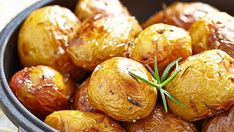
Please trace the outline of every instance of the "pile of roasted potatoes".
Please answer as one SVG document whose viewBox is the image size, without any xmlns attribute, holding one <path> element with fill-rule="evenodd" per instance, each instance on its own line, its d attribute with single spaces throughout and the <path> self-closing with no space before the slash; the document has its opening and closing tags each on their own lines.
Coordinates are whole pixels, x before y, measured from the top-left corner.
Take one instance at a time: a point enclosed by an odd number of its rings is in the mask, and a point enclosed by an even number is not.
<svg viewBox="0 0 234 132">
<path fill-rule="evenodd" d="M 21 63 L 25 68 L 13 75 L 9 83 L 14 94 L 29 111 L 52 127 L 60 131 L 70 132 L 87 131 L 112 132 L 116 131 L 143 132 L 195 132 L 199 131 L 208 132 L 230 132 L 234 130 L 234 18 L 226 13 L 222 12 L 208 4 L 197 2 L 190 3 L 178 2 L 169 5 L 161 11 L 157 12 L 142 25 L 136 19 L 119 0 L 79 0 L 74 14 L 68 9 L 57 5 L 44 7 L 33 11 L 24 22 L 20 30 L 18 38 L 18 52 Z M 154 87 L 132 76 L 129 71 L 133 72 L 146 80 L 157 83 L 154 77 L 146 67 L 157 70 L 160 76 L 169 64 L 181 56 L 182 60 L 178 64 L 179 69 L 178 73 L 169 84 L 162 88 L 183 104 L 183 106 L 177 104 L 166 96 L 169 109 L 167 113 L 163 107 L 160 92 Z M 170 76 L 175 72 L 175 68 L 170 71 Z M 157 61 L 157 69 L 154 67 Z"/>
</svg>

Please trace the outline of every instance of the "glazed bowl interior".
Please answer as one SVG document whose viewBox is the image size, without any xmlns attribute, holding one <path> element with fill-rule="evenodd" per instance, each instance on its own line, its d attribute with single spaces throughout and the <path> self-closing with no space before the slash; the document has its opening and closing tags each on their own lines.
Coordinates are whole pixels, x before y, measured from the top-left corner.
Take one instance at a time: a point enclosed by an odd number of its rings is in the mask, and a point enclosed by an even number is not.
<svg viewBox="0 0 234 132">
<path fill-rule="evenodd" d="M 9 80 L 14 73 L 19 70 L 23 68 L 20 63 L 17 52 L 17 43 L 18 33 L 22 23 L 27 16 L 34 10 L 41 7 L 48 5 L 60 5 L 68 8 L 73 11 L 74 11 L 77 0 L 44 0 L 37 3 L 26 9 L 22 12 L 6 26 L 6 28 L 1 32 L 0 41 L 1 50 L 0 54 L 1 60 L 0 59 L 1 81 L 0 96 L 1 102 L 1 106 L 3 110 L 9 118 L 15 125 L 21 129 L 24 129 L 28 131 L 53 131 L 55 130 L 46 125 L 40 120 L 38 119 L 23 107 L 21 103 L 19 102 L 11 91 L 8 84 Z M 128 8 L 132 15 L 136 16 L 140 23 L 144 22 L 147 18 L 157 11 L 161 10 L 163 4 L 169 4 L 175 1 L 173 0 L 122 0 L 123 4 Z M 204 0 L 202 1 L 208 3 L 222 11 L 225 11 L 234 16 L 234 10 L 231 5 L 234 5 L 234 0 L 226 0 L 225 2 L 218 0 Z M 183 0 L 181 1 L 187 1 Z"/>
</svg>

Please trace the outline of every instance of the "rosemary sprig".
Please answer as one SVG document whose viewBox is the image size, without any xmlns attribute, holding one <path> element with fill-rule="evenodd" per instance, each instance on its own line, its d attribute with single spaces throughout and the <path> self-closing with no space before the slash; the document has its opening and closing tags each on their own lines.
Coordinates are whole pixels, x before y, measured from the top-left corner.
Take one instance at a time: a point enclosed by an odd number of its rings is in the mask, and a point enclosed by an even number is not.
<svg viewBox="0 0 234 132">
<path fill-rule="evenodd" d="M 161 95 L 163 103 L 164 108 L 167 113 L 168 111 L 167 103 L 166 98 L 167 100 L 166 96 L 175 103 L 179 105 L 184 107 L 185 105 L 183 104 L 178 100 L 171 94 L 163 88 L 165 86 L 171 82 L 176 76 L 179 72 L 179 62 L 182 58 L 181 57 L 177 59 L 169 64 L 164 71 L 162 76 L 161 77 L 160 79 L 158 69 L 157 62 L 157 58 L 155 58 L 154 63 L 154 72 L 147 64 L 146 66 L 156 81 L 157 82 L 153 82 L 146 79 L 137 75 L 130 71 L 129 70 L 129 74 L 135 78 L 144 82 L 158 89 Z M 168 78 L 170 70 L 176 65 L 176 68 L 174 73 L 169 77 Z"/>
</svg>

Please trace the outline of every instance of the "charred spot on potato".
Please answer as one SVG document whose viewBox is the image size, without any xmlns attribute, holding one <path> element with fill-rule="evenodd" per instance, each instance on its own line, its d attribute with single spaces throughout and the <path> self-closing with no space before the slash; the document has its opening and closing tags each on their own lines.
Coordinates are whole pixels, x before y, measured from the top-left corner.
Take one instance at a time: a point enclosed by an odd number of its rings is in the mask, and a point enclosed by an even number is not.
<svg viewBox="0 0 234 132">
<path fill-rule="evenodd" d="M 130 103 L 136 106 L 141 107 L 141 104 L 129 96 L 127 98 Z"/>
<path fill-rule="evenodd" d="M 166 31 L 163 29 L 155 31 L 159 34 L 162 34 Z"/>
<path fill-rule="evenodd" d="M 214 108 L 206 103 L 207 102 L 203 102 L 204 105 L 209 109 L 213 111 L 217 111 L 215 112 L 220 113 L 226 112 L 223 110 Z"/>
<path fill-rule="evenodd" d="M 183 72 L 181 76 L 182 79 L 184 76 L 186 76 L 186 74 L 188 71 L 190 67 L 189 65 Z"/>
<path fill-rule="evenodd" d="M 234 76 L 230 78 L 233 83 L 234 81 Z"/>
</svg>

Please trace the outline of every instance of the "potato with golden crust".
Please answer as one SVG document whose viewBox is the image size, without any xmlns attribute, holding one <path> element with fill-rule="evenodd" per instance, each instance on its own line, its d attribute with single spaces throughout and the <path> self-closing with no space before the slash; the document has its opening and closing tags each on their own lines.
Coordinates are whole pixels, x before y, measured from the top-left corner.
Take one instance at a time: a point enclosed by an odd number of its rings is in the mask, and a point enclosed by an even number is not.
<svg viewBox="0 0 234 132">
<path fill-rule="evenodd" d="M 100 14 L 115 15 L 119 15 L 123 14 L 125 15 L 129 15 L 129 13 L 126 7 L 125 8 L 119 0 L 79 0 L 79 1 L 76 6 L 75 13 L 79 18 L 80 19 L 83 21 L 88 18 L 95 15 Z"/>
<path fill-rule="evenodd" d="M 142 25 L 144 29 L 156 23 L 163 23 L 176 26 L 183 28 L 187 30 L 191 27 L 192 24 L 201 18 L 205 16 L 210 13 L 212 14 L 214 12 L 218 12 L 218 10 L 211 6 L 207 4 L 199 2 L 176 2 L 174 3 L 168 7 L 167 7 L 161 11 L 156 13 L 152 16 Z"/>
<path fill-rule="evenodd" d="M 115 57 L 104 62 L 97 66 L 91 76 L 90 81 L 88 87 L 88 94 L 89 100 L 93 107 L 111 117 L 116 120 L 121 121 L 132 121 L 140 119 L 145 117 L 149 115 L 153 109 L 156 102 L 157 96 L 157 92 L 155 88 L 143 82 L 136 79 L 128 73 L 130 71 L 137 74 L 150 81 L 153 81 L 153 77 L 146 69 L 143 65 L 133 60 L 127 58 L 119 57 Z"/>
<path fill-rule="evenodd" d="M 202 132 L 233 132 L 234 130 L 234 107 L 232 107 L 232 109 L 228 110 L 230 111 L 226 113 L 222 113 L 216 116 L 211 119 L 206 123 L 205 124 L 202 129 Z"/>
<path fill-rule="evenodd" d="M 233 22 L 234 24 L 234 18 L 231 16 L 225 13 L 221 12 L 217 12 L 217 13 L 210 14 L 194 23 L 191 27 L 189 31 L 190 34 L 192 38 L 192 42 L 193 52 L 194 54 L 199 53 L 206 50 L 213 49 L 220 49 L 226 52 L 231 56 L 234 57 L 234 35 L 233 37 L 234 31 L 234 27 Z"/>
<path fill-rule="evenodd" d="M 19 71 L 13 75 L 9 83 L 10 87 L 15 95 L 22 103 L 26 108 L 36 115 L 43 118 L 45 116 L 53 112 L 58 110 L 69 109 L 70 105 L 70 104 L 69 100 L 74 91 L 74 85 L 69 79 L 64 77 L 57 71 L 49 67 L 40 65 L 35 67 L 34 66 L 30 67 L 27 67 L 20 71 Z"/>
<path fill-rule="evenodd" d="M 155 57 L 157 58 L 159 71 L 161 74 L 166 67 L 166 66 L 177 58 L 182 57 L 182 59 L 185 59 L 191 55 L 192 55 L 191 37 L 189 36 L 188 32 L 181 28 L 165 24 L 155 24 L 151 26 L 142 31 L 139 35 L 136 40 L 136 43 L 137 44 L 133 45 L 132 51 L 130 53 L 130 58 L 136 60 L 144 65 L 148 64 L 151 68 L 153 68 Z"/>
<path fill-rule="evenodd" d="M 150 115 L 143 119 L 139 120 L 135 122 L 126 123 L 126 130 L 129 132 L 197 132 L 197 130 L 194 126 L 194 125 L 181 119 L 177 116 L 176 115 L 169 112 L 165 112 L 163 108 L 159 106 L 156 106 Z"/>
<path fill-rule="evenodd" d="M 78 37 L 70 42 L 70 46 L 66 49 L 75 64 L 78 66 L 91 71 L 99 64 L 104 61 L 114 57 L 128 56 L 129 49 L 129 45 L 133 44 L 136 37 L 141 30 L 141 28 L 137 21 L 134 17 L 124 16 L 97 15 L 85 21 L 81 24 L 81 28 L 78 33 Z"/>
<path fill-rule="evenodd" d="M 74 99 L 74 106 L 76 110 L 79 110 L 85 112 L 91 112 L 95 111 L 95 110 L 91 104 L 90 103 L 88 97 L 87 89 L 90 78 L 89 78 L 85 80 L 78 88 L 75 94 Z"/>
<path fill-rule="evenodd" d="M 117 123 L 108 117 L 100 114 L 87 112 L 83 112 L 76 110 L 64 110 L 62 111 L 57 111 L 53 113 L 46 117 L 45 122 L 45 123 L 54 128 L 62 132 L 81 132 L 79 131 L 86 132 L 124 132 L 125 130 Z"/>
<path fill-rule="evenodd" d="M 79 80 L 85 75 L 84 71 L 74 65 L 65 50 L 65 48 L 68 44 L 67 45 L 68 41 L 75 37 L 77 32 L 80 27 L 80 21 L 76 17 L 70 10 L 63 7 L 57 6 L 47 6 L 36 10 L 31 13 L 25 21 L 22 26 L 19 33 L 18 40 L 18 51 L 20 60 L 23 66 L 27 66 L 46 65 L 54 68 L 64 74 L 70 75 L 74 79 Z"/>
<path fill-rule="evenodd" d="M 228 110 L 234 102 L 234 59 L 224 52 L 220 50 L 210 50 L 201 53 L 197 55 L 190 57 L 186 60 L 179 66 L 181 70 L 172 82 L 168 84 L 165 88 L 168 92 L 175 96 L 175 98 L 181 101 L 185 106 L 185 107 L 176 104 L 170 100 L 168 100 L 169 107 L 172 112 L 185 119 L 189 121 L 194 121 L 206 118 L 214 115 L 223 110 Z"/>
</svg>

